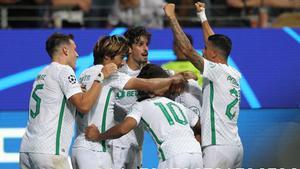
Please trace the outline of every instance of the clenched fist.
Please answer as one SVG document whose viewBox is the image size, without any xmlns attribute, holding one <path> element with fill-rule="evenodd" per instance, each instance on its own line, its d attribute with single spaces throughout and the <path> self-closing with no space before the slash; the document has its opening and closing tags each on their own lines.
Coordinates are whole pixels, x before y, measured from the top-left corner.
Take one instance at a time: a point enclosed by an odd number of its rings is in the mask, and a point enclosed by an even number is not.
<svg viewBox="0 0 300 169">
<path fill-rule="evenodd" d="M 110 63 L 106 65 L 102 68 L 102 72 L 104 76 L 104 79 L 106 79 L 112 74 L 116 72 L 117 72 L 117 65 L 113 63 Z"/>
<path fill-rule="evenodd" d="M 165 5 L 163 9 L 164 9 L 166 16 L 170 18 L 173 17 L 175 17 L 175 4 L 171 3 L 169 3 Z"/>
<path fill-rule="evenodd" d="M 85 128 L 85 136 L 87 140 L 94 141 L 98 141 L 100 133 L 97 127 L 98 126 L 96 126 L 93 124 Z"/>
<path fill-rule="evenodd" d="M 197 12 L 202 12 L 205 8 L 205 3 L 197 2 L 196 1 L 195 6 Z"/>
</svg>

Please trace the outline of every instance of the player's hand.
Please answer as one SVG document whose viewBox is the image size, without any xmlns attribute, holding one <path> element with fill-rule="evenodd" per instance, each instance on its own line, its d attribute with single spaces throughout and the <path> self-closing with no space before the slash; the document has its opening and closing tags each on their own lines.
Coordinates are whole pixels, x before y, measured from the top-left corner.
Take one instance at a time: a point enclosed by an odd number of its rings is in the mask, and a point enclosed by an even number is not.
<svg viewBox="0 0 300 169">
<path fill-rule="evenodd" d="M 184 75 L 178 74 L 175 75 L 171 77 L 173 80 L 171 85 L 169 89 L 169 92 L 173 94 L 178 95 L 183 92 L 187 83 L 187 80 L 182 76 Z"/>
<path fill-rule="evenodd" d="M 104 76 L 104 79 L 106 79 L 111 75 L 116 72 L 117 72 L 118 69 L 116 64 L 112 63 L 110 63 L 106 65 L 102 68 L 102 72 Z"/>
<path fill-rule="evenodd" d="M 197 12 L 202 12 L 205 8 L 205 3 L 197 2 L 196 1 L 195 6 Z"/>
<path fill-rule="evenodd" d="M 163 8 L 166 15 L 166 16 L 170 18 L 175 17 L 175 4 L 171 3 L 167 3 Z"/>
<path fill-rule="evenodd" d="M 97 142 L 95 141 L 99 141 L 100 133 L 97 127 L 98 126 L 96 126 L 93 124 L 85 128 L 85 136 L 87 140 L 93 141 Z"/>
<path fill-rule="evenodd" d="M 177 73 L 180 74 L 184 77 L 185 81 L 186 80 L 192 79 L 196 81 L 198 80 L 198 77 L 191 71 L 184 71 L 182 72 Z"/>
<path fill-rule="evenodd" d="M 81 84 L 81 88 L 82 92 L 86 93 L 87 92 L 86 85 Z"/>
</svg>

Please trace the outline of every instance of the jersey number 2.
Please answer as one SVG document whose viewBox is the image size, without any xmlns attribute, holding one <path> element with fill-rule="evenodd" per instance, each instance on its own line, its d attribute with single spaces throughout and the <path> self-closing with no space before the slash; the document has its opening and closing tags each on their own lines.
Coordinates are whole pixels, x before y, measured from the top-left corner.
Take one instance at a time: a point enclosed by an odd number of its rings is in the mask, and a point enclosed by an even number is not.
<svg viewBox="0 0 300 169">
<path fill-rule="evenodd" d="M 179 124 L 186 125 L 188 123 L 186 118 L 179 106 L 178 106 L 175 104 L 171 102 L 167 103 L 166 106 L 161 103 L 162 102 L 158 102 L 153 104 L 155 104 L 155 105 L 159 107 L 168 121 L 168 122 L 170 125 L 174 125 L 174 121 L 173 118 L 175 119 L 175 121 L 179 123 Z M 170 111 L 173 116 L 174 117 L 172 118 L 169 112 Z M 179 114 L 183 117 L 180 119 L 178 115 Z M 169 111 L 167 110 L 168 108 L 169 110 Z M 178 111 L 175 111 L 176 110 Z"/>
<path fill-rule="evenodd" d="M 234 106 L 237 105 L 238 101 L 239 103 L 238 91 L 234 88 L 230 90 L 230 94 L 234 96 L 235 96 L 235 98 L 232 102 L 227 105 L 226 112 L 226 116 L 231 120 L 235 117 L 236 113 L 237 112 L 233 112 L 233 114 L 231 111 Z"/>
<path fill-rule="evenodd" d="M 36 93 L 37 90 L 39 90 L 43 89 L 44 84 L 38 84 L 35 88 L 33 92 L 32 97 L 36 102 L 36 109 L 34 113 L 34 111 L 30 109 L 30 115 L 33 119 L 34 118 L 40 113 L 40 109 L 41 99 Z"/>
</svg>

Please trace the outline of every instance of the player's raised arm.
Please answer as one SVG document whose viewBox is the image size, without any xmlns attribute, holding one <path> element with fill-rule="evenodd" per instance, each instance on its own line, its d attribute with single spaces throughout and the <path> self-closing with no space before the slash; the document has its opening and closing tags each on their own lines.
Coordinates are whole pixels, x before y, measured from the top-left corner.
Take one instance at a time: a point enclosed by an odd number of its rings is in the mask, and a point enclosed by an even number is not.
<svg viewBox="0 0 300 169">
<path fill-rule="evenodd" d="M 103 140 L 120 138 L 122 136 L 126 134 L 137 126 L 137 122 L 134 118 L 128 117 L 126 117 L 122 122 L 116 125 L 105 132 L 101 134 L 97 127 L 93 124 L 89 126 L 85 129 L 85 136 L 88 140 L 97 142 L 98 141 Z"/>
<path fill-rule="evenodd" d="M 202 26 L 203 32 L 205 43 L 208 41 L 208 37 L 215 34 L 212 29 L 207 19 L 205 12 L 205 3 L 197 2 L 196 1 L 195 6 L 197 13 L 197 15 L 200 19 Z"/>
<path fill-rule="evenodd" d="M 167 3 L 164 7 L 165 14 L 170 22 L 170 25 L 172 29 L 174 37 L 177 43 L 179 48 L 183 53 L 192 63 L 196 68 L 200 70 L 200 72 L 203 72 L 203 68 L 204 64 L 202 56 L 199 54 L 197 52 L 193 47 L 189 40 L 186 36 L 179 24 L 175 14 L 175 5 L 170 3 L 168 5 Z"/>
</svg>

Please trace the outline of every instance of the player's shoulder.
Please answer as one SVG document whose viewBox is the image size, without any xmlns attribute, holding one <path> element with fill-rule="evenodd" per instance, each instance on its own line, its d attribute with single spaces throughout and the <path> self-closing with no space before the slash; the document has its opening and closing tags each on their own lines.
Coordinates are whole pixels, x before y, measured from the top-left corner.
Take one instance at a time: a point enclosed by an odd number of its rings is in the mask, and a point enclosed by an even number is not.
<svg viewBox="0 0 300 169">
<path fill-rule="evenodd" d="M 49 71 L 56 74 L 63 74 L 61 73 L 68 74 L 73 74 L 75 73 L 71 66 L 67 65 L 65 65 L 55 62 L 53 62 L 49 65 L 48 70 Z"/>
<path fill-rule="evenodd" d="M 241 74 L 236 68 L 229 66 L 230 67 L 230 71 L 231 73 L 235 78 L 240 79 L 242 75 Z"/>
<path fill-rule="evenodd" d="M 103 65 L 94 65 L 84 70 L 80 75 L 80 77 L 85 75 L 92 74 L 99 74 L 103 67 Z"/>
</svg>

